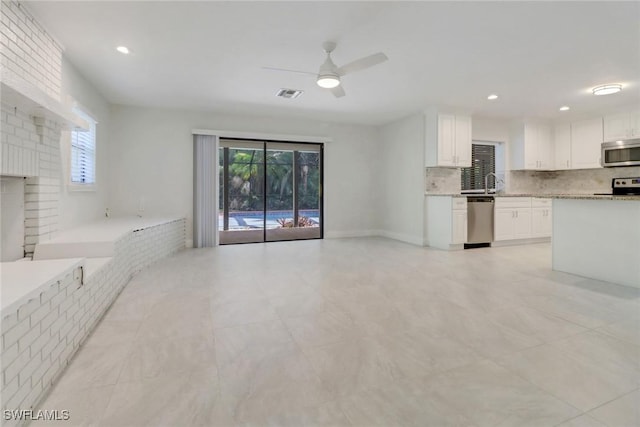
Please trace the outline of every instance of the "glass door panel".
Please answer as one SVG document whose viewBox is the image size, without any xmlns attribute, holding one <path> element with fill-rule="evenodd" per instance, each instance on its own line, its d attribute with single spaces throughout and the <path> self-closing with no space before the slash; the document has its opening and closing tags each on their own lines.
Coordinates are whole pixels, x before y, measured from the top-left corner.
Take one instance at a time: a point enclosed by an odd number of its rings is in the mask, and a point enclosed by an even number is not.
<svg viewBox="0 0 640 427">
<path fill-rule="evenodd" d="M 273 241 L 321 238 L 320 205 L 319 201 L 320 189 L 319 161 L 320 157 L 320 149 L 318 145 L 282 143 L 274 143 L 268 142 L 266 150 L 266 174 L 267 204 L 265 236 L 265 241 Z"/>
<path fill-rule="evenodd" d="M 322 145 L 316 144 L 262 142 L 235 140 L 220 140 L 219 209 L 219 230 L 220 244 L 247 243 L 322 238 Z"/>
<path fill-rule="evenodd" d="M 220 174 L 220 192 L 221 196 L 219 218 L 220 244 L 264 242 L 264 213 L 264 149 L 262 143 L 231 141 L 221 141 L 220 156 L 221 161 Z"/>
</svg>

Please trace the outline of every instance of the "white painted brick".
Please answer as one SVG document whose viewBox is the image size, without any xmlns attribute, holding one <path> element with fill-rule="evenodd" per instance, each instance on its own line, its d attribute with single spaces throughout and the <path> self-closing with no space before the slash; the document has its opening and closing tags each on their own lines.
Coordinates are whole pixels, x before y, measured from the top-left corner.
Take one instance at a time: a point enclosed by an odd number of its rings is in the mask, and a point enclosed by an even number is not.
<svg viewBox="0 0 640 427">
<path fill-rule="evenodd" d="M 17 375 L 11 382 L 3 386 L 0 390 L 0 401 L 2 401 L 2 406 L 4 410 L 7 401 L 17 392 L 19 388 L 19 383 Z"/>
<path fill-rule="evenodd" d="M 51 360 L 53 360 L 58 359 L 58 358 L 63 351 L 67 344 L 66 340 L 61 340 L 51 352 L 50 354 Z"/>
<path fill-rule="evenodd" d="M 43 389 L 42 382 L 40 380 L 36 382 L 32 382 L 31 386 L 32 388 L 30 392 L 25 399 L 23 403 L 28 409 L 34 409 L 35 405 L 38 401 L 39 397 L 43 394 Z"/>
<path fill-rule="evenodd" d="M 9 313 L 3 318 L 2 319 L 0 323 L 1 325 L 0 331 L 1 330 L 3 334 L 10 329 L 15 326 L 18 322 L 18 318 L 17 313 Z"/>
<path fill-rule="evenodd" d="M 50 300 L 59 293 L 59 285 L 57 281 L 56 283 L 52 284 L 49 288 L 40 294 L 40 303 L 43 304 L 49 301 Z"/>
<path fill-rule="evenodd" d="M 26 351 L 22 351 L 14 361 L 6 366 L 3 366 L 3 384 L 7 384 L 17 377 L 19 373 L 27 364 L 30 360 L 29 351 L 28 348 Z"/>
<path fill-rule="evenodd" d="M 61 366 L 60 362 L 58 358 L 54 360 L 52 359 L 50 363 L 50 367 L 45 373 L 42 378 L 43 387 L 49 387 L 61 373 L 62 369 L 65 365 Z"/>
<path fill-rule="evenodd" d="M 0 354 L 0 358 L 1 362 L 0 365 L 4 367 L 10 364 L 17 358 L 19 353 L 18 350 L 18 344 L 16 343 L 7 349 L 1 352 Z"/>
<path fill-rule="evenodd" d="M 15 343 L 29 331 L 30 327 L 29 319 L 28 318 L 18 322 L 15 326 L 4 333 L 2 337 L 3 341 L 3 348 L 7 348 Z"/>
<path fill-rule="evenodd" d="M 43 346 L 42 351 L 42 355 L 43 359 L 47 358 L 51 358 L 51 354 L 60 342 L 61 340 L 63 341 L 67 341 L 64 339 L 61 339 L 58 333 L 54 333 L 49 339 L 47 343 Z"/>
<path fill-rule="evenodd" d="M 19 350 L 21 353 L 31 345 L 40 335 L 40 328 L 37 324 L 36 326 L 31 328 L 27 333 L 18 339 Z"/>
<path fill-rule="evenodd" d="M 19 373 L 19 384 L 21 385 L 25 383 L 31 384 L 31 376 L 36 369 L 38 368 L 42 361 L 40 352 L 37 355 L 33 356 L 29 362 L 23 367 Z"/>
<path fill-rule="evenodd" d="M 45 303 L 41 304 L 39 308 L 32 313 L 30 317 L 31 321 L 31 326 L 33 327 L 44 317 L 48 314 L 49 314 L 51 310 L 50 304 L 47 300 Z"/>
<path fill-rule="evenodd" d="M 30 351 L 31 357 L 40 352 L 45 345 L 47 344 L 50 339 L 50 333 L 49 329 L 45 329 L 44 333 L 41 333 L 39 337 L 32 343 L 30 347 Z"/>
</svg>

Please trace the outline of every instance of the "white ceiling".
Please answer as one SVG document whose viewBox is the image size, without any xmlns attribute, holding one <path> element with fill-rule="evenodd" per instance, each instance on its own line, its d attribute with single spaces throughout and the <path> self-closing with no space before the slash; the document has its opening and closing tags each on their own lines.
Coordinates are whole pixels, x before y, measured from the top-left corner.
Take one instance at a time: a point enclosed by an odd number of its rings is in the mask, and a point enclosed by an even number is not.
<svg viewBox="0 0 640 427">
<path fill-rule="evenodd" d="M 529 117 L 556 119 L 602 114 L 624 106 L 640 105 L 640 2 L 328 2 L 249 2 L 125 1 L 99 2 L 25 1 L 35 16 L 65 47 L 65 55 L 110 103 L 317 119 L 326 121 L 383 124 L 434 105 L 455 107 L 479 116 L 504 118 Z M 348 96 L 338 99 L 316 86 L 314 76 L 263 70 L 263 66 L 316 71 L 325 58 L 320 45 L 327 39 L 339 43 L 332 57 L 337 66 L 382 50 L 390 61 L 342 78 Z M 624 84 L 624 91 L 618 94 L 598 98 L 590 94 L 592 86 L 614 82 Z M 293 100 L 274 97 L 279 88 L 303 89 L 305 94 Z M 126 45 L 134 52 L 127 56 L 114 51 L 117 45 Z M 485 99 L 490 92 L 501 95 L 495 102 Z M 572 110 L 561 114 L 557 109 L 568 104 Z"/>
</svg>

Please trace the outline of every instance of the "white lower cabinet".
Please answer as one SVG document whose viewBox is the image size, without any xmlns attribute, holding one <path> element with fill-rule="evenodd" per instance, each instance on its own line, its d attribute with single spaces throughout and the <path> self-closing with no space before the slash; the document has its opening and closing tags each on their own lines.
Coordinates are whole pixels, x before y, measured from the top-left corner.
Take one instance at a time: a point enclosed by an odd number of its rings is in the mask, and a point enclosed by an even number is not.
<svg viewBox="0 0 640 427">
<path fill-rule="evenodd" d="M 552 232 L 551 199 L 541 199 L 533 198 L 532 201 L 531 228 L 531 237 L 537 238 L 540 237 L 550 237 Z"/>
<path fill-rule="evenodd" d="M 467 202 L 466 197 L 438 196 L 427 196 L 426 204 L 425 242 L 427 246 L 448 250 L 453 249 L 462 249 L 467 239 Z"/>
<path fill-rule="evenodd" d="M 452 207 L 452 244 L 464 244 L 467 240 L 467 205 L 466 198 L 453 198 Z"/>
<path fill-rule="evenodd" d="M 541 199 L 526 197 L 496 197 L 494 211 L 494 241 L 502 241 L 546 237 L 551 236 L 551 201 L 548 199 Z"/>
</svg>

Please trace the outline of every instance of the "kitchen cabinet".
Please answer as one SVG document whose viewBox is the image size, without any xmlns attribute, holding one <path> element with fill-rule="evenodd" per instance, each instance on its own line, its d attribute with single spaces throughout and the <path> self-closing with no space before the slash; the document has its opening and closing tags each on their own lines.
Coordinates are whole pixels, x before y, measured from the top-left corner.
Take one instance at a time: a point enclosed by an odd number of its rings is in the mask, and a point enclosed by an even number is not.
<svg viewBox="0 0 640 427">
<path fill-rule="evenodd" d="M 467 201 L 466 197 L 441 196 L 433 196 L 425 197 L 425 210 L 426 214 L 425 233 L 425 244 L 428 246 L 446 250 L 457 249 L 463 249 L 465 243 L 467 239 Z"/>
<path fill-rule="evenodd" d="M 512 141 L 511 160 L 512 168 L 518 170 L 550 170 L 554 168 L 553 160 L 554 158 L 552 133 L 550 125 L 542 123 L 525 122 L 527 123 L 514 125 L 512 129 L 511 136 Z"/>
<path fill-rule="evenodd" d="M 571 161 L 572 169 L 585 169 L 598 168 L 602 167 L 600 162 L 601 152 L 601 145 L 603 141 L 603 120 L 599 116 L 598 118 L 579 121 L 571 123 Z"/>
<path fill-rule="evenodd" d="M 467 214 L 467 203 L 466 198 L 452 198 L 452 235 L 451 239 L 453 244 L 464 244 L 467 240 L 467 225 L 468 221 Z"/>
<path fill-rule="evenodd" d="M 494 216 L 494 241 L 525 239 L 531 237 L 531 228 L 532 224 L 531 219 L 532 212 L 531 207 L 531 198 L 527 197 L 499 197 L 495 199 Z"/>
<path fill-rule="evenodd" d="M 622 113 L 604 117 L 603 124 L 603 138 L 604 142 L 610 142 L 620 140 L 635 138 L 640 138 L 640 112 L 632 112 L 630 113 Z"/>
<path fill-rule="evenodd" d="M 546 199 L 532 198 L 531 221 L 531 237 L 535 238 L 544 237 L 551 237 L 552 228 L 551 199 Z"/>
<path fill-rule="evenodd" d="M 425 128 L 425 163 L 427 167 L 439 166 L 440 167 L 471 167 L 471 145 L 472 125 L 470 116 L 428 112 L 426 113 Z"/>
<path fill-rule="evenodd" d="M 554 132 L 555 170 L 562 170 L 571 169 L 571 126 L 568 122 L 563 124 L 557 124 L 554 129 Z"/>
</svg>

